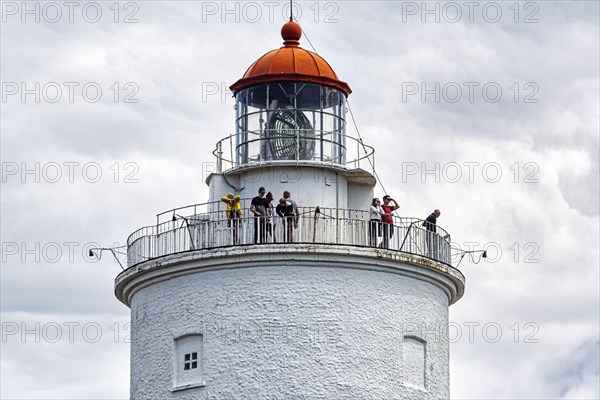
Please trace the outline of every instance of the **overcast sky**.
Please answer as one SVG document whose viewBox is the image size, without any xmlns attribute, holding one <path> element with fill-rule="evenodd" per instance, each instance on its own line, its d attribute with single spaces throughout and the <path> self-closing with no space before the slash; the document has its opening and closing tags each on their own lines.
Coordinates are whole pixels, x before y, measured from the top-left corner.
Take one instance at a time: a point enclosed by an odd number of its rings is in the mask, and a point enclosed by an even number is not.
<svg viewBox="0 0 600 400">
<path fill-rule="evenodd" d="M 376 148 L 376 169 L 386 190 L 402 204 L 400 215 L 424 218 L 436 207 L 443 211 L 438 223 L 451 233 L 456 246 L 488 248 L 489 258 L 476 264 L 465 258 L 459 268 L 467 277 L 466 295 L 451 308 L 451 391 L 453 399 L 538 398 L 599 399 L 599 3 L 595 1 L 471 2 L 350 2 L 298 2 L 296 15 L 309 40 L 354 92 L 348 97 L 363 140 Z M 106 252 L 99 261 L 86 256 L 88 247 L 124 244 L 130 232 L 153 223 L 157 212 L 207 200 L 204 171 L 212 166 L 214 142 L 233 133 L 233 100 L 227 90 L 260 55 L 281 45 L 279 31 L 287 13 L 287 2 L 228 2 L 185 1 L 77 2 L 73 4 L 36 2 L 2 2 L 1 49 L 2 262 L 1 271 L 1 398 L 55 399 L 127 398 L 129 394 L 129 310 L 113 296 L 113 280 L 121 269 Z M 312 49 L 304 36 L 300 45 Z"/>
</svg>

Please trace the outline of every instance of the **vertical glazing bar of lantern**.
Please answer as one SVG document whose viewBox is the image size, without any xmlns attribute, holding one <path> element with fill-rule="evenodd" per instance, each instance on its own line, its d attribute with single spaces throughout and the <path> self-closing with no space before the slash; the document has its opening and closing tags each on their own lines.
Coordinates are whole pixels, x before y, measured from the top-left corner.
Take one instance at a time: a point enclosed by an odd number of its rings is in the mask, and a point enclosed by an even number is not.
<svg viewBox="0 0 600 400">
<path fill-rule="evenodd" d="M 344 148 L 344 161 L 343 166 L 347 165 L 348 159 L 347 141 L 346 130 L 346 122 L 344 110 L 344 105 L 343 98 L 344 100 L 344 95 L 340 93 L 339 95 L 339 114 L 340 122 L 342 125 L 341 131 L 342 141 Z"/>
<path fill-rule="evenodd" d="M 237 94 L 234 98 L 235 122 L 235 127 L 234 131 L 235 139 L 235 158 L 231 158 L 232 167 L 235 167 L 236 165 L 240 165 L 240 144 L 239 119 L 240 115 L 239 110 L 241 108 L 238 104 L 238 97 Z"/>
<path fill-rule="evenodd" d="M 320 118 L 319 135 L 320 157 L 320 161 L 324 161 L 324 153 L 323 155 L 324 147 L 323 141 L 324 139 L 323 135 L 324 123 L 324 100 L 325 96 L 323 87 L 320 87 L 320 114 L 319 112 Z"/>
<path fill-rule="evenodd" d="M 273 132 L 269 128 L 269 121 L 271 117 L 272 117 L 276 107 L 272 102 L 270 94 L 271 90 L 271 86 L 269 83 L 266 87 L 265 102 L 264 106 L 265 116 L 265 127 L 261 133 L 260 147 L 262 152 L 263 147 L 267 152 L 269 147 L 268 144 L 267 136 L 272 136 Z M 271 154 L 265 155 L 267 159 L 273 159 L 273 155 L 271 151 Z M 264 142 L 264 148 L 263 145 L 263 140 Z M 273 106 L 273 109 L 270 107 Z M 274 140 L 278 140 L 277 138 Z"/>
<path fill-rule="evenodd" d="M 313 109 L 307 109 L 306 112 L 311 114 L 310 115 L 312 116 L 312 120 L 313 134 L 314 138 L 313 141 L 316 140 L 317 134 L 317 128 L 316 119 L 316 111 Z M 313 153 L 311 157 L 311 160 L 317 160 L 317 156 L 316 153 L 317 151 L 316 144 L 313 144 Z M 308 137 L 308 132 L 307 135 Z"/>
<path fill-rule="evenodd" d="M 343 122 L 341 109 L 343 105 L 339 101 L 336 102 L 337 106 L 335 111 L 336 131 L 337 140 L 339 152 L 338 156 L 340 165 L 346 166 L 345 151 L 345 145 L 343 133 Z"/>
<path fill-rule="evenodd" d="M 336 121 L 337 125 L 336 129 L 336 133 L 338 137 L 338 143 L 340 147 L 340 159 L 339 164 L 346 166 L 347 159 L 344 158 L 345 149 L 344 135 L 345 131 L 344 118 L 344 105 L 343 101 L 344 95 L 340 92 L 336 90 L 335 95 L 335 100 L 334 117 Z"/>
<path fill-rule="evenodd" d="M 340 120 L 340 105 L 337 100 L 334 105 L 332 110 L 333 126 L 335 137 L 335 142 L 337 150 L 337 154 L 336 163 L 340 165 L 344 165 L 345 166 L 343 158 L 343 149 L 341 136 L 341 132 L 342 126 Z"/>
<path fill-rule="evenodd" d="M 336 153 L 337 151 L 336 158 L 336 163 L 340 165 L 345 165 L 343 158 L 343 151 L 341 134 L 341 130 L 340 117 L 341 113 L 340 109 L 341 105 L 337 101 L 336 104 L 333 108 L 333 128 L 335 139 Z"/>
<path fill-rule="evenodd" d="M 340 163 L 339 154 L 338 143 L 336 118 L 331 115 L 328 116 L 331 121 L 331 132 L 332 154 L 331 165 Z M 336 115 L 336 104 L 332 108 L 332 114 Z"/>
<path fill-rule="evenodd" d="M 294 92 L 293 90 L 294 95 L 293 100 L 294 116 L 294 120 L 297 121 L 299 120 L 298 113 L 302 113 L 298 109 L 298 105 L 297 99 L 298 91 L 297 84 L 295 83 L 293 84 Z M 300 158 L 300 133 L 301 129 L 299 125 L 298 123 L 295 129 L 296 131 L 296 162 L 298 162 Z"/>
<path fill-rule="evenodd" d="M 237 112 L 238 116 L 236 123 L 236 137 L 238 149 L 238 165 L 242 165 L 247 163 L 248 145 L 247 141 L 244 137 L 244 112 L 245 108 L 243 98 L 244 95 L 241 92 L 236 95 Z"/>
</svg>

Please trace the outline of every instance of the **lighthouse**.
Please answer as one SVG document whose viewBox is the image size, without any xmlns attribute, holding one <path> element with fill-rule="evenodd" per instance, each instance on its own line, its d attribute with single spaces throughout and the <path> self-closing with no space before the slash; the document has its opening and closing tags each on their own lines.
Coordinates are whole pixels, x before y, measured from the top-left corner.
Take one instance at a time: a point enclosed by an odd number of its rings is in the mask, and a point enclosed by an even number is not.
<svg viewBox="0 0 600 400">
<path fill-rule="evenodd" d="M 206 180 L 210 194 L 207 202 L 161 212 L 149 226 L 138 229 L 127 240 L 128 267 L 115 280 L 115 296 L 131 309 L 131 399 L 449 399 L 448 308 L 464 294 L 465 278 L 450 262 L 450 236 L 440 225 L 432 228 L 418 218 L 396 216 L 386 229 L 370 218 L 369 207 L 374 196 L 374 149 L 346 133 L 346 101 L 352 90 L 322 57 L 299 46 L 303 30 L 291 19 L 280 29 L 284 45 L 259 57 L 231 87 L 235 100 L 235 130 L 215 143 L 215 170 Z"/>
</svg>

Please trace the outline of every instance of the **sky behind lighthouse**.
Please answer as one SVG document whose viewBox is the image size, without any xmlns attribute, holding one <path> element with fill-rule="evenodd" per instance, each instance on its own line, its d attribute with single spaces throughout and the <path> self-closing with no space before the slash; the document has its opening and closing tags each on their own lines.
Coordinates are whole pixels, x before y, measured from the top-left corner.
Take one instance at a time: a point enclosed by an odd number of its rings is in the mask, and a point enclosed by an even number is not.
<svg viewBox="0 0 600 400">
<path fill-rule="evenodd" d="M 294 14 L 304 31 L 300 46 L 318 52 L 353 90 L 348 100 L 359 131 L 349 119 L 347 133 L 376 148 L 376 170 L 386 191 L 378 185 L 376 195 L 389 194 L 401 203 L 400 216 L 425 218 L 435 207 L 442 210 L 439 224 L 451 234 L 455 247 L 487 249 L 488 259 L 463 259 L 458 266 L 467 279 L 465 296 L 449 310 L 451 397 L 457 399 L 600 399 L 599 362 L 599 216 L 600 10 L 598 1 L 348 1 L 294 2 Z M 233 133 L 235 112 L 230 87 L 261 54 L 281 46 L 280 28 L 289 17 L 289 2 L 133 1 L 3 1 L 0 37 L 1 111 L 1 308 L 0 397 L 4 399 L 120 399 L 129 397 L 129 310 L 113 296 L 113 280 L 122 269 L 106 251 L 100 260 L 87 254 L 90 247 L 123 246 L 130 232 L 153 223 L 158 212 L 207 200 L 206 175 L 214 170 L 214 143 Z"/>
</svg>

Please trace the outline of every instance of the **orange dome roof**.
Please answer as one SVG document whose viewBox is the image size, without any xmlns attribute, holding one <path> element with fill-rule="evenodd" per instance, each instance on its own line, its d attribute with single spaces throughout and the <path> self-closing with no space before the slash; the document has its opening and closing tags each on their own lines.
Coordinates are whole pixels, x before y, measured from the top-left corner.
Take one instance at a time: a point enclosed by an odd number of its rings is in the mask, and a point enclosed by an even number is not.
<svg viewBox="0 0 600 400">
<path fill-rule="evenodd" d="M 299 47 L 299 41 L 302 31 L 299 25 L 291 20 L 281 28 L 281 34 L 284 41 L 284 47 L 267 52 L 249 67 L 242 78 L 233 84 L 230 88 L 234 94 L 245 88 L 256 85 L 273 82 L 290 81 L 313 83 L 326 85 L 342 91 L 348 96 L 352 91 L 346 82 L 340 81 L 330 65 L 319 55 Z"/>
</svg>

